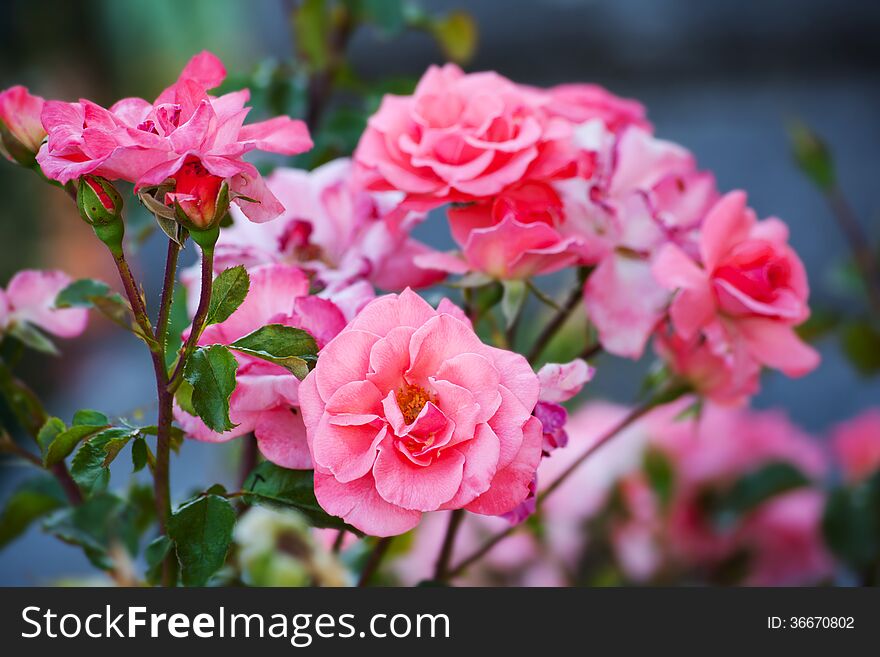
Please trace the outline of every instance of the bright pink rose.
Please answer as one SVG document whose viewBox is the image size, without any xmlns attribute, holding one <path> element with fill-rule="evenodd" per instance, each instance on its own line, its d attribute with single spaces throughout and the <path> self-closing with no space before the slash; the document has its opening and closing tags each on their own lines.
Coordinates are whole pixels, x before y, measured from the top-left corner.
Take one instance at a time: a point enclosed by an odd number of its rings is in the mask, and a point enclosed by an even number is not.
<svg viewBox="0 0 880 657">
<path fill-rule="evenodd" d="M 506 190 L 492 200 L 449 209 L 448 214 L 453 237 L 463 249 L 460 255 L 435 253 L 418 256 L 414 262 L 423 267 L 432 267 L 457 274 L 463 274 L 470 271 L 483 273 L 497 279 L 521 279 L 554 272 L 577 262 L 578 239 L 561 237 L 557 227 L 562 218 L 562 203 L 552 187 L 545 183 L 529 181 Z"/>
<path fill-rule="evenodd" d="M 386 536 L 401 534 L 417 525 L 423 512 L 461 508 L 487 515 L 500 515 L 513 509 L 526 497 L 541 455 L 541 424 L 532 415 L 539 394 L 539 382 L 523 356 L 484 345 L 460 310 L 444 299 L 437 311 L 410 290 L 373 300 L 320 354 L 316 366 L 300 387 L 300 401 L 315 469 L 315 493 L 325 511 L 340 517 L 368 534 Z"/>
<path fill-rule="evenodd" d="M 542 108 L 548 101 L 544 95 L 522 88 L 494 72 L 466 74 L 452 63 L 440 68 L 432 66 L 424 75 L 412 96 L 386 95 L 378 111 L 369 120 L 354 157 L 372 189 L 405 191 L 409 202 L 429 207 L 453 201 L 466 201 L 494 196 L 510 185 L 526 180 L 546 180 L 570 174 L 574 155 L 569 143 L 570 123 L 562 119 L 550 117 Z"/>
<path fill-rule="evenodd" d="M 24 86 L 14 86 L 0 92 L 0 151 L 8 160 L 23 163 L 32 161 L 46 135 L 40 119 L 45 99 L 32 95 Z"/>
<path fill-rule="evenodd" d="M 600 119 L 611 132 L 618 132 L 628 125 L 635 125 L 651 131 L 651 124 L 647 121 L 645 107 L 637 101 L 616 96 L 599 85 L 583 83 L 559 84 L 545 91 L 552 98 L 545 108 L 549 113 L 566 119 L 575 124 L 579 124 L 596 119 Z"/>
<path fill-rule="evenodd" d="M 302 417 L 298 410 L 300 381 L 285 368 L 257 358 L 233 352 L 239 364 L 237 372 L 237 386 L 230 400 L 230 420 L 238 426 L 222 434 L 213 433 L 199 418 L 190 415 L 178 407 L 174 410 L 177 421 L 190 437 L 207 442 L 223 442 L 254 432 L 261 453 L 268 459 L 281 466 L 294 469 L 309 469 L 311 464 Z M 297 267 L 282 265 L 266 265 L 250 269 L 250 289 L 246 300 L 224 323 L 208 326 L 199 340 L 200 345 L 229 344 L 267 324 L 279 324 L 300 328 L 310 333 L 321 348 L 345 327 L 345 320 L 340 310 L 330 301 L 309 295 L 309 280 Z"/>
<path fill-rule="evenodd" d="M 656 282 L 651 272 L 651 262 L 657 249 L 670 241 L 689 249 L 695 232 L 716 195 L 713 176 L 697 171 L 694 156 L 679 145 L 658 139 L 637 124 L 625 127 L 615 135 L 599 120 L 592 120 L 576 128 L 575 143 L 583 151 L 595 154 L 596 164 L 594 176 L 554 183 L 564 202 L 565 221 L 560 226 L 561 235 L 578 238 L 580 245 L 581 263 L 596 266 L 584 288 L 584 302 L 591 321 L 597 328 L 602 346 L 612 354 L 633 358 L 640 357 L 652 332 L 662 317 L 670 294 Z"/>
<path fill-rule="evenodd" d="M 746 207 L 745 193 L 733 192 L 724 196 L 711 210 L 702 227 L 699 248 L 699 264 L 675 245 L 666 245 L 659 253 L 652 269 L 657 279 L 667 289 L 678 290 L 669 310 L 673 328 L 686 340 L 701 334 L 711 345 L 714 353 L 731 359 L 750 358 L 763 365 L 781 370 L 791 376 L 801 376 L 815 368 L 820 360 L 818 354 L 795 334 L 794 327 L 808 317 L 808 286 L 805 270 L 799 258 L 787 243 L 788 229 L 778 218 L 758 222 L 753 211 Z"/>
<path fill-rule="evenodd" d="M 284 213 L 275 221 L 257 226 L 246 220 L 238 210 L 232 209 L 233 225 L 222 232 L 216 248 L 216 261 L 220 267 L 238 263 L 257 264 L 280 262 L 295 264 L 316 274 L 319 283 L 334 292 L 365 279 L 385 291 L 398 291 L 406 287 L 421 288 L 436 283 L 445 276 L 442 272 L 418 268 L 413 261 L 417 256 L 433 252 L 428 246 L 410 237 L 410 231 L 425 218 L 423 213 L 396 210 L 401 195 L 394 193 L 371 193 L 358 187 L 352 178 L 352 162 L 345 157 L 324 164 L 310 172 L 296 169 L 278 168 L 267 179 L 268 187 L 286 207 Z"/>
<path fill-rule="evenodd" d="M 208 95 L 206 91 L 219 86 L 227 74 L 220 60 L 206 51 L 191 59 L 176 82 L 161 93 L 152 104 L 140 98 L 126 98 L 116 103 L 109 111 L 87 100 L 71 103 L 48 101 L 43 109 L 42 122 L 49 139 L 36 158 L 48 177 L 63 183 L 89 173 L 111 179 L 121 179 L 136 183 L 136 189 L 158 185 L 179 175 L 186 178 L 162 200 L 169 204 L 180 201 L 193 216 L 194 222 L 209 211 L 201 204 L 215 200 L 208 192 L 227 180 L 232 198 L 252 221 L 267 221 L 279 215 L 284 208 L 268 189 L 256 168 L 241 158 L 253 149 L 292 155 L 308 150 L 313 145 L 304 124 L 284 116 L 244 126 L 250 92 L 243 90 L 216 97 Z"/>
<path fill-rule="evenodd" d="M 832 435 L 832 443 L 835 454 L 846 478 L 851 482 L 857 482 L 867 478 L 880 469 L 880 408 L 871 408 L 855 418 L 839 424 L 834 429 Z"/>
<path fill-rule="evenodd" d="M 14 325 L 21 323 L 30 325 L 62 338 L 73 338 L 82 334 L 86 327 L 88 319 L 87 309 L 79 308 L 56 309 L 55 301 L 59 293 L 73 282 L 64 272 L 53 271 L 23 270 L 14 275 L 8 284 L 5 291 L 0 287 L 0 336 Z"/>
</svg>

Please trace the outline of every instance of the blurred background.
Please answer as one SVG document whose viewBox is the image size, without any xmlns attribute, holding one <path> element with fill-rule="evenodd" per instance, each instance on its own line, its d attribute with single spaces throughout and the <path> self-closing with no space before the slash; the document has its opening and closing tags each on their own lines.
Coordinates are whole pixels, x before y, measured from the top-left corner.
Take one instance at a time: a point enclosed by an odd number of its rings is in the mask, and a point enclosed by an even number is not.
<svg viewBox="0 0 880 657">
<path fill-rule="evenodd" d="M 423 11 L 438 15 L 465 8 L 477 24 L 478 36 L 468 70 L 494 69 L 518 82 L 542 85 L 588 80 L 645 103 L 658 136 L 678 141 L 694 152 L 702 168 L 714 170 L 721 190 L 744 188 L 760 216 L 778 215 L 790 224 L 793 245 L 805 262 L 812 284 L 811 304 L 827 317 L 849 313 L 859 301 L 845 242 L 822 197 L 792 162 L 785 123 L 797 116 L 821 134 L 833 150 L 841 188 L 866 227 L 872 245 L 880 239 L 880 206 L 877 195 L 880 141 L 880 3 L 857 0 L 662 0 L 447 0 L 421 0 Z M 0 88 L 20 83 L 46 98 L 89 98 L 105 106 L 129 94 L 151 99 L 173 80 L 190 55 L 207 48 L 224 59 L 234 86 L 251 85 L 258 112 L 284 111 L 303 116 L 302 90 L 285 82 L 296 75 L 290 60 L 308 44 L 297 37 L 289 16 L 295 3 L 281 0 L 83 0 L 79 2 L 6 0 L 0 31 Z M 63 193 L 44 186 L 31 172 L 5 165 L 0 171 L 0 286 L 23 267 L 59 267 L 74 276 L 115 280 L 112 266 Z M 51 413 L 66 419 L 78 408 L 100 408 L 114 414 L 130 415 L 153 394 L 149 358 L 138 342 L 95 316 L 84 339 L 64 345 L 65 359 L 33 358 L 23 376 L 45 397 Z M 830 337 L 817 342 L 824 359 L 818 371 L 800 381 L 768 374 L 755 406 L 784 408 L 798 425 L 817 434 L 880 399 L 880 378 L 860 374 L 846 359 L 853 347 Z M 431 64 L 446 60 L 437 38 L 423 30 L 400 31 L 384 26 L 368 26 L 353 33 L 348 48 L 351 84 L 378 94 L 383 89 L 405 88 Z M 0 554 L 0 584 L 30 585 L 91 570 L 81 553 L 33 530 Z M 172 485 L 176 497 L 205 484 L 234 480 L 235 444 L 219 448 L 187 441 L 174 465 Z M 629 402 L 646 364 L 598 360 L 599 374 L 588 395 Z M 164 245 L 155 235 L 141 245 L 133 261 L 151 297 L 159 289 Z M 346 113 L 344 89 L 324 116 L 337 134 L 357 135 L 361 118 Z M 442 248 L 452 247 L 444 221 L 427 221 L 416 235 Z M 0 467 L 0 499 L 24 474 L 6 461 Z M 318 143 L 324 151 L 345 150 L 347 144 Z"/>
</svg>

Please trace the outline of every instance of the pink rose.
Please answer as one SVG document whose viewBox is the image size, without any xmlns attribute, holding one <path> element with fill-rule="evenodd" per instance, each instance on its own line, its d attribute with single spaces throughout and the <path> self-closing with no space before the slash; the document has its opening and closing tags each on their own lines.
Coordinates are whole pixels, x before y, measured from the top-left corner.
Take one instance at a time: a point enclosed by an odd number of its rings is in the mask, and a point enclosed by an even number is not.
<svg viewBox="0 0 880 657">
<path fill-rule="evenodd" d="M 63 183 L 89 173 L 111 179 L 121 179 L 136 183 L 136 189 L 158 185 L 182 173 L 185 179 L 162 200 L 170 205 L 178 201 L 194 214 L 191 220 L 196 224 L 210 211 L 201 205 L 217 200 L 207 192 L 219 188 L 221 182 L 228 181 L 231 197 L 252 221 L 267 221 L 282 213 L 283 207 L 268 189 L 256 168 L 242 159 L 247 152 L 256 149 L 289 155 L 301 153 L 313 146 L 303 122 L 281 117 L 247 125 L 242 124 L 249 110 L 245 105 L 249 98 L 248 90 L 232 92 L 219 97 L 210 96 L 206 91 L 221 85 L 226 73 L 221 61 L 209 52 L 202 52 L 191 59 L 175 83 L 163 91 L 152 104 L 140 98 L 125 98 L 107 110 L 87 100 L 71 103 L 52 101 L 46 103 L 42 113 L 42 122 L 49 139 L 36 157 L 47 177 Z"/>
<path fill-rule="evenodd" d="M 55 301 L 60 292 L 73 282 L 64 272 L 54 271 L 22 270 L 13 276 L 4 290 L 0 287 L 0 336 L 14 325 L 21 323 L 30 325 L 62 338 L 73 338 L 82 334 L 86 327 L 88 319 L 87 309 L 79 308 L 56 309 Z"/>
<path fill-rule="evenodd" d="M 549 113 L 566 119 L 577 125 L 595 119 L 601 120 L 611 132 L 617 132 L 629 125 L 635 125 L 647 130 L 651 130 L 651 124 L 647 121 L 645 107 L 638 101 L 618 97 L 597 84 L 577 83 L 557 85 L 545 91 L 551 99 L 546 108 Z"/>
<path fill-rule="evenodd" d="M 523 356 L 484 345 L 460 310 L 444 299 L 436 311 L 411 290 L 373 300 L 320 354 L 316 366 L 300 387 L 300 402 L 315 470 L 315 493 L 323 508 L 367 533 L 382 536 L 401 534 L 417 525 L 423 512 L 462 508 L 486 515 L 506 514 L 526 498 L 541 454 L 541 423 L 531 415 L 538 398 L 539 382 Z"/>
<path fill-rule="evenodd" d="M 851 482 L 857 482 L 867 478 L 880 469 L 880 409 L 873 408 L 866 411 L 857 417 L 837 425 L 834 429 L 832 435 L 832 443 L 834 452 L 846 478 Z"/>
<path fill-rule="evenodd" d="M 424 219 L 424 213 L 397 210 L 401 195 L 393 193 L 370 193 L 357 186 L 353 179 L 351 159 L 339 158 L 310 171 L 278 167 L 267 179 L 268 188 L 279 198 L 285 208 L 281 216 L 269 223 L 255 226 L 236 209 L 231 210 L 233 225 L 222 232 L 216 248 L 216 260 L 221 267 L 244 262 L 250 264 L 281 262 L 297 265 L 315 273 L 319 282 L 334 292 L 359 281 L 366 280 L 387 291 L 426 287 L 437 282 L 446 275 L 440 271 L 419 269 L 413 262 L 416 257 L 433 252 L 428 246 L 410 237 L 410 231 Z"/>
<path fill-rule="evenodd" d="M 571 130 L 568 121 L 550 116 L 542 109 L 547 100 L 544 95 L 522 88 L 494 72 L 466 74 L 452 63 L 440 68 L 432 66 L 424 75 L 412 96 L 385 96 L 377 113 L 372 116 L 356 150 L 354 157 L 372 189 L 405 191 L 409 202 L 430 207 L 453 201 L 464 201 L 490 197 L 523 180 L 545 180 L 572 174 L 573 153 L 568 140 Z"/>
<path fill-rule="evenodd" d="M 714 352 L 729 359 L 750 358 L 758 363 L 781 370 L 791 376 L 801 376 L 815 368 L 820 360 L 818 354 L 795 334 L 794 327 L 808 317 L 808 286 L 805 270 L 799 258 L 787 243 L 788 231 L 784 223 L 775 218 L 758 222 L 753 211 L 746 207 L 746 198 L 743 192 L 733 192 L 724 196 L 711 210 L 702 227 L 699 246 L 699 264 L 675 245 L 668 244 L 659 252 L 653 268 L 654 275 L 665 288 L 678 291 L 672 302 L 669 312 L 673 328 L 686 340 L 701 334 L 710 343 Z"/>
<path fill-rule="evenodd" d="M 238 362 L 237 386 L 230 400 L 230 420 L 238 426 L 222 434 L 214 433 L 199 419 L 176 407 L 175 414 L 177 421 L 190 437 L 207 442 L 223 442 L 254 432 L 261 452 L 267 459 L 287 468 L 308 469 L 311 465 L 302 417 L 298 410 L 300 381 L 285 368 L 257 358 L 233 352 Z M 300 328 L 310 333 L 321 347 L 338 334 L 345 325 L 345 319 L 340 311 L 332 302 L 309 295 L 309 280 L 297 267 L 281 265 L 264 265 L 249 270 L 251 284 L 247 299 L 224 323 L 208 326 L 199 340 L 200 345 L 229 344 L 267 324 L 279 324 Z"/>
<path fill-rule="evenodd" d="M 24 86 L 14 86 L 0 92 L 0 152 L 10 161 L 33 164 L 33 159 L 46 135 L 40 119 L 45 99 L 32 95 Z"/>
</svg>

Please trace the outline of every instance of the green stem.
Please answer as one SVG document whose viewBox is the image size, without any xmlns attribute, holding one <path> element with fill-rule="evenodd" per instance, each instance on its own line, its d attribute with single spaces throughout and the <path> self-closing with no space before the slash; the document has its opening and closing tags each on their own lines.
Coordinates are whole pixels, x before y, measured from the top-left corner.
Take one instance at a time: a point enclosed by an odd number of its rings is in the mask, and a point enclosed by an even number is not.
<svg viewBox="0 0 880 657">
<path fill-rule="evenodd" d="M 582 290 L 578 284 L 571 292 L 566 300 L 555 315 L 539 334 L 536 338 L 532 348 L 529 352 L 527 356 L 530 363 L 534 364 L 558 332 L 565 324 L 579 305 L 582 297 Z"/>
<path fill-rule="evenodd" d="M 172 394 L 177 390 L 181 383 L 186 363 L 196 347 L 209 312 L 213 282 L 213 271 L 214 247 L 202 247 L 200 302 L 193 320 L 190 333 L 185 343 L 181 348 L 179 359 L 173 373 L 169 379 L 168 390 Z"/>
<path fill-rule="evenodd" d="M 358 583 L 358 587 L 366 587 L 379 567 L 389 547 L 393 537 L 385 537 L 379 539 L 370 555 L 367 563 L 361 573 Z"/>
<path fill-rule="evenodd" d="M 173 297 L 180 251 L 180 245 L 173 240 L 169 239 L 166 260 L 166 268 L 155 334 L 156 340 L 163 351 L 167 349 L 166 340 Z"/>
<path fill-rule="evenodd" d="M 154 355 L 159 351 L 159 346 L 155 341 L 153 330 L 149 320 L 144 302 L 123 251 L 120 250 L 112 253 L 117 270 L 136 322 L 140 330 L 141 335 Z"/>
</svg>

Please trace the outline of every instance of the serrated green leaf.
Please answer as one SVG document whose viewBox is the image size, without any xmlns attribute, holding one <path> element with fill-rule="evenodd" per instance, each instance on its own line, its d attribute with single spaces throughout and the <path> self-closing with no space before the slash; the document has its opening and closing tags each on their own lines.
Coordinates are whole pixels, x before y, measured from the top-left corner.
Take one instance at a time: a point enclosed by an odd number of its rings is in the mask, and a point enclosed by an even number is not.
<svg viewBox="0 0 880 657">
<path fill-rule="evenodd" d="M 49 448 L 54 440 L 67 429 L 65 423 L 57 417 L 49 417 L 40 429 L 36 437 L 44 462 L 45 462 Z"/>
<path fill-rule="evenodd" d="M 314 475 L 312 471 L 285 469 L 267 461 L 257 466 L 246 479 L 243 489 L 249 493 L 244 500 L 250 504 L 257 504 L 297 510 L 315 527 L 324 528 L 344 529 L 360 536 L 360 532 L 347 524 L 340 518 L 328 514 L 318 503 L 314 493 Z"/>
<path fill-rule="evenodd" d="M 73 421 L 73 425 L 90 426 L 97 427 L 106 426 L 110 424 L 108 417 L 101 412 L 89 409 L 81 409 L 74 414 Z"/>
<path fill-rule="evenodd" d="M 237 361 L 227 348 L 221 345 L 214 345 L 207 347 L 200 347 L 188 358 L 183 377 L 192 387 L 191 403 L 193 409 L 209 428 L 221 434 L 235 427 L 229 417 L 229 400 L 236 387 Z"/>
<path fill-rule="evenodd" d="M 57 435 L 54 440 L 50 443 L 44 455 L 43 462 L 46 467 L 50 467 L 62 461 L 71 454 L 78 444 L 83 440 L 101 431 L 104 427 L 99 427 L 84 425 L 78 425 L 70 428 Z"/>
<path fill-rule="evenodd" d="M 144 468 L 147 464 L 149 459 L 147 441 L 142 437 L 137 437 L 132 444 L 132 458 L 133 472 L 138 472 Z"/>
<path fill-rule="evenodd" d="M 144 553 L 147 566 L 146 578 L 148 583 L 152 585 L 156 585 L 161 581 L 162 575 L 162 564 L 170 552 L 173 546 L 173 542 L 166 536 L 162 535 L 153 540 L 146 548 Z"/>
<path fill-rule="evenodd" d="M 53 477 L 41 476 L 26 481 L 14 491 L 7 501 L 0 517 L 0 549 L 22 534 L 34 521 L 66 504 L 66 498 L 60 485 Z"/>
<path fill-rule="evenodd" d="M 173 514 L 168 525 L 168 534 L 174 542 L 184 585 L 189 586 L 204 586 L 224 564 L 231 542 L 236 516 L 235 511 L 227 499 L 214 495 L 206 495 L 184 505 Z"/>
<path fill-rule="evenodd" d="M 301 329 L 277 324 L 273 324 L 262 327 L 231 344 L 229 348 L 268 361 L 286 368 L 301 380 L 308 374 L 310 364 L 314 364 L 317 354 L 317 345 L 313 337 Z"/>
<path fill-rule="evenodd" d="M 56 297 L 56 306 L 60 308 L 78 307 L 83 308 L 92 308 L 97 310 L 111 321 L 125 329 L 140 332 L 133 325 L 133 316 L 128 302 L 120 295 L 112 291 L 110 287 L 104 282 L 92 279 L 82 279 L 72 283 Z"/>
<path fill-rule="evenodd" d="M 224 322 L 235 312 L 245 299 L 248 293 L 250 285 L 250 280 L 246 269 L 240 265 L 225 270 L 214 280 L 208 313 L 205 322 L 205 326 Z"/>
<path fill-rule="evenodd" d="M 137 429 L 125 428 L 112 428 L 101 431 L 84 442 L 75 455 L 71 463 L 70 474 L 86 495 L 91 495 L 105 488 L 110 478 L 109 464 L 127 442 L 137 434 Z"/>
</svg>

